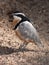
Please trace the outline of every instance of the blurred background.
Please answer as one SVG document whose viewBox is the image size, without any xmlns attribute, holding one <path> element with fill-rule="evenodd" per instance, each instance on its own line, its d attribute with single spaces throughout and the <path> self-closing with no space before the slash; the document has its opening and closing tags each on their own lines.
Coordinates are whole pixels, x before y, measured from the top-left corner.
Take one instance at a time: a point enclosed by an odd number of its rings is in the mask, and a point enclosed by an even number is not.
<svg viewBox="0 0 49 65">
<path fill-rule="evenodd" d="M 0 59 L 0 65 L 49 65 L 49 0 L 0 0 L 0 57 L 1 61 Z M 9 22 L 8 17 L 8 13 L 12 12 L 16 12 L 14 11 L 20 11 L 24 13 L 31 21 L 32 24 L 34 25 L 38 32 L 41 40 L 44 46 L 45 47 L 41 49 L 41 52 L 38 47 L 37 47 L 33 44 L 29 44 L 27 48 L 29 49 L 33 49 L 35 51 L 28 51 L 26 52 L 27 51 L 22 52 L 20 51 L 16 52 L 18 51 L 15 52 L 15 49 L 16 49 L 19 48 L 19 47 L 22 42 L 23 41 L 19 40 L 20 39 L 16 36 L 14 31 L 12 30 L 11 25 Z M 15 48 L 14 50 L 13 48 L 14 48 Z"/>
</svg>

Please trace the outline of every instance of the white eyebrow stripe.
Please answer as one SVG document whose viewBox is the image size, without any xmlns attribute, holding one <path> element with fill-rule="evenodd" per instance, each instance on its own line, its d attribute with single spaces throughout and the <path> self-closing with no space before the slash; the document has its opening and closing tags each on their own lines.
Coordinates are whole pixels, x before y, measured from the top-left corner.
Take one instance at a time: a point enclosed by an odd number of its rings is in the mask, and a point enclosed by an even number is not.
<svg viewBox="0 0 49 65">
<path fill-rule="evenodd" d="M 26 15 L 22 13 L 15 13 L 17 15 L 18 14 L 20 14 L 24 16 Z"/>
</svg>

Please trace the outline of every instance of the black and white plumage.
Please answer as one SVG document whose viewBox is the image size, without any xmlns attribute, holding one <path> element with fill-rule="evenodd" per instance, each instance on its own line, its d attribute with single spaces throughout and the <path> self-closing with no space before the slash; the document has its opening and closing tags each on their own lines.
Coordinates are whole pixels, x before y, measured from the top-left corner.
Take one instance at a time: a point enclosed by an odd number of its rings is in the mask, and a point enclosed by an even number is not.
<svg viewBox="0 0 49 65">
<path fill-rule="evenodd" d="M 16 32 L 20 39 L 24 40 L 25 43 L 24 44 L 26 43 L 27 46 L 27 43 L 32 42 L 33 42 L 40 47 L 42 46 L 42 44 L 40 40 L 39 36 L 36 30 L 33 25 L 32 25 L 30 21 L 25 15 L 25 14 L 22 13 L 18 11 L 16 12 L 11 14 L 12 18 L 13 16 L 13 21 L 10 21 L 13 23 L 13 27 L 15 28 L 13 28 Z M 14 22 L 15 22 L 15 23 L 14 24 Z"/>
</svg>

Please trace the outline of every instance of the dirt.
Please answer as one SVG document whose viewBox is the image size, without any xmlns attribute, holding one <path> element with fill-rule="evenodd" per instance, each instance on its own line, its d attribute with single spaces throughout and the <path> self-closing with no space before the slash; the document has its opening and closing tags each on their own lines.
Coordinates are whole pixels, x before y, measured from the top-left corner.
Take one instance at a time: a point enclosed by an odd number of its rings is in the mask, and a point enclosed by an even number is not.
<svg viewBox="0 0 49 65">
<path fill-rule="evenodd" d="M 22 1 L 18 0 L 12 0 L 12 3 L 11 0 L 0 0 L 0 65 L 49 65 L 49 0 L 26 0 L 28 1 L 24 0 L 20 0 Z M 28 18 L 29 16 L 29 20 L 30 19 L 32 24 L 34 25 L 38 32 L 43 45 L 44 45 L 44 47 L 39 49 L 39 47 L 33 43 L 29 43 L 26 48 L 27 49 L 19 49 L 19 47 L 22 43 L 23 45 L 23 41 L 20 40 L 18 36 L 16 36 L 15 31 L 11 28 L 11 24 L 9 22 L 8 18 L 8 14 L 6 13 L 13 11 L 15 11 L 18 10 L 24 13 L 24 15 L 25 13 Z"/>
</svg>

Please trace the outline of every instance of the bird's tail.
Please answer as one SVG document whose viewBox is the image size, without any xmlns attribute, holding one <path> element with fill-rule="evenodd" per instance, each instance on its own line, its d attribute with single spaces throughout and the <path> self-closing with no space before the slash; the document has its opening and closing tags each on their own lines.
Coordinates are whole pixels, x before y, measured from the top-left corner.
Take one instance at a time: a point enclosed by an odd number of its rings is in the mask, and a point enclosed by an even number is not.
<svg viewBox="0 0 49 65">
<path fill-rule="evenodd" d="M 38 34 L 35 36 L 35 44 L 39 47 L 44 47 L 44 46 Z"/>
<path fill-rule="evenodd" d="M 32 37 L 36 45 L 40 47 L 43 47 L 43 45 L 40 38 L 38 33 L 36 29 L 35 29 L 33 25 L 33 32 L 32 30 L 33 34 Z"/>
</svg>

